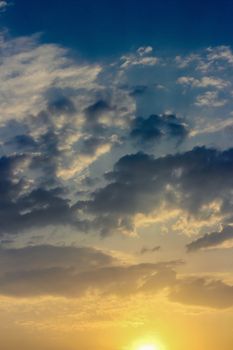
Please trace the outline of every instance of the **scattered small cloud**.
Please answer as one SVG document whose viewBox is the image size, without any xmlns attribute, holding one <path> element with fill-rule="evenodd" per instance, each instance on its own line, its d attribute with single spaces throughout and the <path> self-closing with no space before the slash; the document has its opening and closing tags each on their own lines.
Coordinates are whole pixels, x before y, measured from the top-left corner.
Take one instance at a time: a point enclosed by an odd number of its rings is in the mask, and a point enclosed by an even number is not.
<svg viewBox="0 0 233 350">
<path fill-rule="evenodd" d="M 160 246 L 156 246 L 151 248 L 146 247 L 142 247 L 141 251 L 140 249 L 140 254 L 142 255 L 148 253 L 153 253 L 158 252 L 161 248 Z"/>
</svg>

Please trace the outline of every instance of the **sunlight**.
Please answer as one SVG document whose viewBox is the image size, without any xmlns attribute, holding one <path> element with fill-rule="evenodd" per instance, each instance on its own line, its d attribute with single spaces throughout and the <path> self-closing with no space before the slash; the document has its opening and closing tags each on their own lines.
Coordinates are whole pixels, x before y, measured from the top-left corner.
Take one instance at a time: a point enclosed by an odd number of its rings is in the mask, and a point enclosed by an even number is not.
<svg viewBox="0 0 233 350">
<path fill-rule="evenodd" d="M 140 346 L 139 346 L 137 350 L 160 350 L 160 347 L 158 345 L 154 344 L 145 344 Z"/>
<path fill-rule="evenodd" d="M 160 342 L 156 340 L 153 340 L 149 342 L 142 341 L 138 342 L 137 341 L 134 345 L 132 349 L 133 350 L 165 350 L 165 349 Z"/>
</svg>

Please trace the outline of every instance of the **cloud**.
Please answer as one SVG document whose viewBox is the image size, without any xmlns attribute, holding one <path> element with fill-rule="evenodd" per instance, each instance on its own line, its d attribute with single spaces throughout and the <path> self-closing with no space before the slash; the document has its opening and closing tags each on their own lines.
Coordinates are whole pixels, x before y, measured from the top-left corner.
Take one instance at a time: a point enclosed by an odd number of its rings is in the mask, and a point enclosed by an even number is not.
<svg viewBox="0 0 233 350">
<path fill-rule="evenodd" d="M 231 47 L 224 45 L 213 47 L 209 47 L 205 49 L 198 53 L 193 54 L 193 53 L 189 54 L 186 56 L 176 56 L 176 62 L 179 68 L 183 69 L 194 65 L 196 70 L 202 72 L 206 73 L 207 72 L 216 73 L 216 71 L 223 71 L 230 67 L 232 67 L 233 63 L 233 55 Z"/>
<path fill-rule="evenodd" d="M 43 228 L 47 226 L 64 226 L 68 225 L 85 230 L 81 223 L 76 216 L 74 211 L 68 200 L 63 197 L 63 188 L 57 188 L 50 189 L 40 188 L 27 192 L 24 190 L 27 188 L 27 184 L 20 181 L 15 184 L 13 179 L 9 180 L 5 178 L 0 179 L 1 194 L 0 217 L 0 235 L 9 234 L 18 234 L 25 230 Z M 1 158 L 0 162 L 4 162 Z"/>
<path fill-rule="evenodd" d="M 195 103 L 197 106 L 204 107 L 220 107 L 224 106 L 227 102 L 227 99 L 221 98 L 219 98 L 219 94 L 215 91 L 208 91 L 204 93 L 199 95 L 198 95 Z"/>
<path fill-rule="evenodd" d="M 0 99 L 1 107 L 1 117 L 3 121 L 14 119 L 17 114 L 17 121 L 28 115 L 36 115 L 42 110 L 46 108 L 47 102 L 46 95 L 52 87 L 60 90 L 73 92 L 81 88 L 83 89 L 90 90 L 98 86 L 96 79 L 101 70 L 101 65 L 89 65 L 72 61 L 67 50 L 57 45 L 51 44 L 40 44 L 38 35 L 27 37 L 10 38 L 6 34 L 2 33 L 1 38 L 1 64 L 0 77 L 2 82 L 0 90 L 2 98 Z"/>
<path fill-rule="evenodd" d="M 174 152 L 174 140 L 182 149 L 202 142 L 193 134 L 186 144 L 181 144 L 192 131 L 187 125 L 199 124 L 200 118 L 193 118 L 194 112 L 183 119 L 187 109 L 183 107 L 184 97 L 171 96 L 171 92 L 176 85 L 176 94 L 180 93 L 176 83 L 177 77 L 195 77 L 190 84 L 198 85 L 197 91 L 192 96 L 192 106 L 201 113 L 202 109 L 211 105 L 221 108 L 220 103 L 228 108 L 227 98 L 217 87 L 227 81 L 225 75 L 221 78 L 216 74 L 184 72 L 177 74 L 177 63 L 159 59 L 152 55 L 152 47 L 140 47 L 136 52 L 121 58 L 109 65 L 101 64 L 92 64 L 72 59 L 69 51 L 57 44 L 41 44 L 39 35 L 13 38 L 3 32 L 1 38 L 0 99 L 1 109 L 0 126 L 2 174 L 0 178 L 0 215 L 2 219 L 0 227 L 0 234 L 13 234 L 39 228 L 67 225 L 80 231 L 98 230 L 104 235 L 114 232 L 132 233 L 135 229 L 135 217 L 139 214 L 146 215 L 155 214 L 161 209 L 167 211 L 174 208 L 197 217 L 207 217 L 205 206 L 212 205 L 215 200 L 220 206 L 219 215 L 229 216 L 230 202 L 224 192 L 231 187 L 229 180 L 219 187 L 224 193 L 217 193 L 211 181 L 204 187 L 205 199 L 195 181 L 198 176 L 200 183 L 216 176 L 221 178 L 221 170 L 225 165 L 220 162 L 218 175 L 216 168 L 210 175 L 201 157 L 207 161 L 214 153 L 218 163 L 218 151 L 205 148 L 192 150 L 186 153 L 161 157 L 170 151 Z M 133 155 L 127 155 L 132 149 L 143 150 L 161 140 L 165 141 L 157 149 L 157 158 L 140 152 Z M 197 57 L 188 60 L 196 65 L 199 59 L 212 60 L 224 60 L 213 56 L 213 51 L 204 51 Z M 84 185 L 84 177 L 103 179 L 88 190 Z M 157 111 L 174 110 L 180 106 L 181 112 L 176 115 Z M 151 103 L 156 113 L 144 113 L 145 107 Z M 166 106 L 154 105 L 151 101 L 161 102 L 164 98 Z M 199 92 L 199 88 L 218 89 L 213 91 Z M 162 85 L 166 87 L 163 91 L 153 87 Z M 127 170 L 127 161 L 132 165 L 132 170 Z M 108 172 L 114 162 L 115 166 L 112 172 Z M 187 158 L 194 159 L 193 165 Z M 203 212 L 197 209 L 199 204 Z M 199 104 L 193 106 L 194 100 Z M 134 98 L 140 94 L 142 98 Z M 121 160 L 116 162 L 120 154 Z M 143 118 L 139 115 L 149 115 Z"/>
<path fill-rule="evenodd" d="M 231 48 L 229 46 L 221 45 L 222 46 L 214 47 L 210 47 L 207 49 L 208 55 L 207 57 L 209 61 L 212 65 L 217 62 L 221 62 L 221 63 L 225 61 L 230 64 L 232 65 L 233 63 L 233 56 Z"/>
<path fill-rule="evenodd" d="M 209 307 L 219 309 L 223 309 L 228 308 L 233 306 L 233 286 L 228 285 L 221 281 L 217 280 L 213 280 L 206 278 L 187 278 L 179 281 L 176 286 L 172 288 L 169 296 L 172 301 L 178 302 L 189 305 Z"/>
<path fill-rule="evenodd" d="M 69 225 L 78 229 L 80 222 L 71 204 L 68 181 L 82 172 L 102 155 L 109 152 L 114 145 L 118 143 L 118 137 L 115 131 L 120 132 L 127 125 L 134 103 L 131 97 L 114 87 L 103 85 L 97 79 L 104 67 L 71 60 L 68 50 L 52 44 L 41 44 L 38 35 L 27 37 L 12 38 L 2 32 L 0 41 L 1 51 L 1 63 L 0 76 L 2 83 L 0 89 L 0 103 L 1 107 L 0 130 L 1 137 L 0 164 L 2 171 L 0 179 L 0 190 L 2 194 L 0 201 L 0 213 L 1 219 L 0 234 L 11 233 L 18 233 L 28 230 L 50 226 Z"/>
<path fill-rule="evenodd" d="M 153 51 L 153 48 L 151 46 L 147 46 L 145 47 L 139 47 L 137 50 L 137 51 L 141 57 L 142 56 L 149 54 Z"/>
<path fill-rule="evenodd" d="M 105 66 L 98 64 L 89 64 L 71 59 L 69 51 L 55 44 L 41 44 L 39 36 L 12 38 L 2 32 L 1 41 L 1 61 L 0 78 L 2 82 L 0 89 L 1 118 L 0 122 L 2 138 L 5 142 L 5 146 L 11 146 L 10 148 L 4 147 L 4 152 L 9 153 L 13 151 L 14 140 L 16 145 L 27 147 L 27 152 L 32 151 L 39 153 L 37 157 L 53 164 L 53 174 L 57 177 L 67 180 L 74 177 L 79 173 L 83 171 L 101 155 L 108 153 L 117 141 L 116 133 L 120 133 L 127 124 L 130 116 L 134 109 L 134 101 L 129 95 L 108 82 L 101 82 L 100 74 L 105 74 Z M 91 155 L 83 155 L 83 140 L 94 140 Z M 50 144 L 49 148 L 42 144 L 45 141 Z M 76 160 L 80 154 L 80 160 Z"/>
<path fill-rule="evenodd" d="M 158 64 L 158 58 L 152 55 L 151 54 L 153 50 L 153 48 L 149 46 L 147 47 L 140 47 L 136 52 L 136 53 L 125 55 L 121 57 L 121 61 L 120 68 L 125 69 L 127 69 L 136 66 L 154 66 Z"/>
<path fill-rule="evenodd" d="M 9 5 L 7 1 L 1 0 L 0 1 L 0 13 L 5 11 L 6 9 Z"/>
<path fill-rule="evenodd" d="M 209 76 L 205 76 L 200 79 L 197 79 L 193 77 L 187 76 L 183 76 L 179 78 L 178 77 L 177 83 L 186 86 L 190 86 L 196 88 L 205 88 L 212 87 L 218 89 L 223 89 L 229 87 L 230 83 L 229 81 L 226 81 L 220 78 L 213 77 Z"/>
<path fill-rule="evenodd" d="M 166 137 L 171 139 L 175 139 L 179 142 L 183 141 L 188 134 L 188 129 L 185 123 L 174 115 L 166 115 L 160 116 L 156 115 L 152 115 L 147 118 L 138 117 L 133 120 L 132 123 L 130 135 L 132 139 L 137 139 L 140 143 L 145 144 L 154 142 Z"/>
<path fill-rule="evenodd" d="M 233 240 L 233 227 L 231 226 L 224 226 L 220 232 L 211 232 L 213 233 L 206 234 L 188 244 L 187 247 L 188 252 L 192 252 L 197 251 L 201 249 L 205 249 L 218 246 L 225 242 L 230 241 L 228 240 Z"/>
<path fill-rule="evenodd" d="M 151 253 L 153 253 L 158 251 L 162 248 L 160 246 L 156 246 L 151 248 L 145 247 L 144 247 L 140 250 L 140 254 Z"/>
<path fill-rule="evenodd" d="M 49 245 L 39 245 L 37 246 L 28 246 L 21 248 L 0 248 L 0 263 L 1 267 L 0 272 L 1 275 L 12 272 L 38 270 L 58 268 L 74 268 L 80 272 L 88 270 L 112 265 L 118 261 L 110 255 L 100 250 L 90 247 L 57 246 Z"/>
<path fill-rule="evenodd" d="M 147 92 L 148 88 L 148 86 L 144 85 L 138 85 L 133 87 L 132 86 L 130 93 L 130 95 L 136 97 L 136 96 L 140 96 Z"/>
<path fill-rule="evenodd" d="M 167 284 L 169 282 L 170 274 L 169 272 L 172 267 L 181 263 L 179 261 L 148 264 L 123 265 L 120 261 L 108 254 L 94 248 L 80 247 L 58 247 L 48 246 L 38 246 L 13 249 L 0 249 L 0 259 L 1 263 L 0 276 L 1 285 L 0 290 L 0 294 L 5 295 L 22 297 L 27 296 L 50 295 L 61 295 L 69 297 L 78 297 L 89 292 L 98 292 L 103 295 L 107 294 L 126 295 L 140 293 L 141 287 L 140 281 L 144 279 L 146 280 L 158 273 L 158 288 L 164 287 L 165 282 L 161 286 L 161 275 L 163 275 L 164 282 L 168 276 Z"/>
<path fill-rule="evenodd" d="M 137 214 L 145 214 L 156 213 L 161 207 L 168 212 L 172 209 L 179 209 L 197 219 L 210 219 L 212 215 L 216 215 L 216 211 L 227 220 L 231 218 L 232 206 L 230 196 L 233 185 L 232 179 L 233 159 L 233 150 L 219 151 L 202 147 L 197 147 L 188 152 L 172 155 L 168 155 L 157 159 L 144 153 L 133 154 L 122 157 L 115 165 L 112 172 L 108 172 L 105 176 L 109 183 L 105 186 L 94 191 L 91 195 L 91 200 L 76 203 L 76 208 L 96 217 L 93 221 L 95 229 L 99 228 L 103 235 L 115 231 L 134 232 L 134 219 Z"/>
<path fill-rule="evenodd" d="M 233 306 L 233 287 L 221 281 L 203 277 L 179 277 L 173 269 L 183 263 L 179 261 L 175 261 L 155 263 L 145 263 L 130 265 L 123 264 L 118 260 L 107 253 L 90 247 L 60 247 L 46 245 L 42 246 L 31 246 L 14 249 L 0 249 L 0 295 L 17 297 L 54 296 L 63 296 L 69 298 L 78 298 L 87 294 L 98 294 L 103 297 L 107 295 L 115 295 L 119 297 L 126 297 L 139 294 L 155 294 L 161 291 L 166 291 L 170 301 L 190 305 L 220 309 Z"/>
</svg>

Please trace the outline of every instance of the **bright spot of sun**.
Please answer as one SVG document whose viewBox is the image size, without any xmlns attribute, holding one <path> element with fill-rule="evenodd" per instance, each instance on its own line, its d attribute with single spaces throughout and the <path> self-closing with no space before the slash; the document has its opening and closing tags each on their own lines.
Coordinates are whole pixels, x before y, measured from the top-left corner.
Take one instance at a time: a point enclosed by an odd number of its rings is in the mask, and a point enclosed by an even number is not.
<svg viewBox="0 0 233 350">
<path fill-rule="evenodd" d="M 155 338 L 152 336 L 148 336 L 145 338 L 144 336 L 144 339 L 134 341 L 134 343 L 130 346 L 124 349 L 127 350 L 166 350 L 166 348 L 160 341 L 157 337 Z"/>
<path fill-rule="evenodd" d="M 160 347 L 154 344 L 143 344 L 145 345 L 140 345 L 137 350 L 161 350 L 158 348 Z"/>
<path fill-rule="evenodd" d="M 149 343 L 145 344 L 141 344 L 137 346 L 136 346 L 135 350 L 163 350 L 164 348 L 157 343 Z"/>
</svg>

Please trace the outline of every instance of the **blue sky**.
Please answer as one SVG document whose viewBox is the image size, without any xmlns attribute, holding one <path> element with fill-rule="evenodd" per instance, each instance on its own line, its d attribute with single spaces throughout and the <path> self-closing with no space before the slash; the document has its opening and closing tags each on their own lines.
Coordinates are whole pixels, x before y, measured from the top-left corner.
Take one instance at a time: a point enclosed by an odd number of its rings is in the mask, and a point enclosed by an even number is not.
<svg viewBox="0 0 233 350">
<path fill-rule="evenodd" d="M 9 27 L 14 35 L 25 35 L 35 32 L 44 32 L 43 41 L 54 42 L 76 49 L 82 55 L 90 59 L 103 58 L 121 53 L 130 49 L 149 44 L 163 51 L 182 51 L 204 47 L 208 45 L 231 44 L 233 40 L 232 15 L 233 4 L 231 0 L 196 1 L 176 0 L 153 1 L 149 0 L 141 1 L 136 0 L 114 1 L 100 0 L 96 1 L 74 0 L 65 1 L 61 0 L 40 1 L 14 0 L 14 6 L 10 6 L 7 12 L 1 19 L 3 26 Z"/>
</svg>

